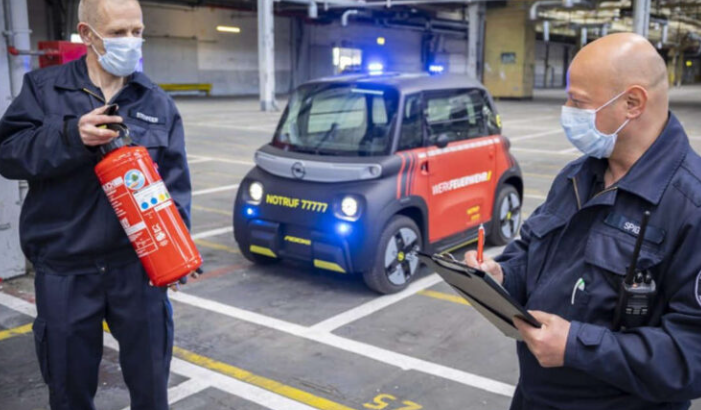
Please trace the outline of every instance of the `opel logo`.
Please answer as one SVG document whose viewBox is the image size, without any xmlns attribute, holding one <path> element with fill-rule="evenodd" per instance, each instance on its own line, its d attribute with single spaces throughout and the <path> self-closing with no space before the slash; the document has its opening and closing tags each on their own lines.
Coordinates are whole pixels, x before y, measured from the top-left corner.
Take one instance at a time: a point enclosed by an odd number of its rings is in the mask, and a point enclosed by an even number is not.
<svg viewBox="0 0 701 410">
<path fill-rule="evenodd" d="M 301 162 L 297 162 L 295 163 L 294 163 L 291 169 L 292 175 L 294 177 L 297 179 L 303 179 L 306 174 L 306 170 L 304 166 Z"/>
</svg>

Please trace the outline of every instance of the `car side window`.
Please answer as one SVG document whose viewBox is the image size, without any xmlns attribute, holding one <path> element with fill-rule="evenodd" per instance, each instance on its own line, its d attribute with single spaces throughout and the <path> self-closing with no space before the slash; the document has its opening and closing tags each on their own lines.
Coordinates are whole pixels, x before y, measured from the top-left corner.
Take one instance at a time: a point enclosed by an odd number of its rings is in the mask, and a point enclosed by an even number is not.
<svg viewBox="0 0 701 410">
<path fill-rule="evenodd" d="M 475 89 L 471 90 L 455 90 L 432 93 L 427 96 L 425 114 L 429 129 L 429 142 L 432 146 L 440 135 L 445 134 L 450 142 L 480 137 L 488 135 L 485 117 L 488 113 L 485 109 L 486 103 L 481 90 Z"/>
<path fill-rule="evenodd" d="M 402 117 L 401 131 L 398 144 L 398 151 L 406 150 L 423 147 L 423 115 L 421 94 L 414 94 L 406 97 Z"/>
</svg>

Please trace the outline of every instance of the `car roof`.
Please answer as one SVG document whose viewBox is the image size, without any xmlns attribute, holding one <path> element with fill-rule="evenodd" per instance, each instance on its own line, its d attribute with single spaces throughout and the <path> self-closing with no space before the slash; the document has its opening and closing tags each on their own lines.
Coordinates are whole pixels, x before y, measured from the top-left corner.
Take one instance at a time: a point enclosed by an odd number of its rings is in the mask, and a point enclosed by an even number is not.
<svg viewBox="0 0 701 410">
<path fill-rule="evenodd" d="M 316 84 L 350 83 L 374 85 L 382 85 L 394 87 L 403 94 L 409 94 L 422 91 L 443 90 L 473 88 L 485 90 L 484 86 L 477 80 L 467 75 L 448 74 L 434 75 L 430 75 L 427 73 L 417 73 L 413 74 L 405 73 L 384 73 L 379 75 L 359 74 L 348 74 L 322 78 L 305 83 L 305 85 Z"/>
</svg>

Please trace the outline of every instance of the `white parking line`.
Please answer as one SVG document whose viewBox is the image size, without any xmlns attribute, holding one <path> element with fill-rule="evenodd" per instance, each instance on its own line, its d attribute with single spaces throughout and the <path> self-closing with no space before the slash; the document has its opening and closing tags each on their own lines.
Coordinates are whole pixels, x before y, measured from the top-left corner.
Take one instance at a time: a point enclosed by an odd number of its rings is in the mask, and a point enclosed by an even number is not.
<svg viewBox="0 0 701 410">
<path fill-rule="evenodd" d="M 310 327 L 300 325 L 182 292 L 171 294 L 170 298 L 178 302 L 272 329 L 340 349 L 406 370 L 412 370 L 428 374 L 504 396 L 511 397 L 514 391 L 514 386 L 467 372 L 409 356 L 375 346 L 335 335 L 326 330 L 333 330 L 385 308 L 421 290 L 443 281 L 434 273 L 418 282 L 404 293 L 382 297 Z M 504 247 L 488 249 L 485 254 L 492 257 L 501 253 Z"/>
<path fill-rule="evenodd" d="M 513 396 L 514 386 L 467 372 L 409 356 L 389 350 L 299 325 L 245 310 L 182 292 L 169 295 L 171 299 L 197 308 L 207 310 L 233 318 L 276 330 L 375 360 L 405 370 L 411 370 L 453 381 L 465 385 L 508 397 Z"/>
<path fill-rule="evenodd" d="M 196 393 L 198 388 L 210 386 L 259 405 L 271 410 L 316 410 L 314 408 L 228 376 L 196 365 L 173 356 L 171 363 L 171 371 L 192 380 L 198 381 L 199 385 L 194 383 L 183 386 L 182 391 L 176 391 L 178 386 L 168 391 L 177 394 L 179 399 L 185 398 L 188 392 Z M 0 292 L 0 305 L 32 317 L 36 317 L 36 306 L 19 298 Z M 119 344 L 112 334 L 106 333 L 103 339 L 104 346 L 119 352 Z"/>
<path fill-rule="evenodd" d="M 189 165 L 201 163 L 206 162 L 208 162 L 215 161 L 211 158 L 204 157 L 200 157 L 192 160 L 188 160 L 187 163 Z"/>
<path fill-rule="evenodd" d="M 529 134 L 521 136 L 509 137 L 510 142 L 516 142 L 520 141 L 533 139 L 540 138 L 550 135 L 558 134 L 563 132 L 561 128 L 557 128 L 559 129 L 555 129 L 547 131 L 537 133 Z"/>
<path fill-rule="evenodd" d="M 539 149 L 523 148 L 511 146 L 510 150 L 516 152 L 529 153 L 546 155 L 569 156 L 578 157 L 582 154 L 576 153 L 563 153 L 559 151 L 555 151 Z"/>
<path fill-rule="evenodd" d="M 179 384 L 169 389 L 168 390 L 168 402 L 170 406 L 181 400 L 198 393 L 210 387 L 210 384 L 196 379 L 190 379 Z M 131 410 L 130 405 L 121 410 Z"/>
<path fill-rule="evenodd" d="M 198 233 L 192 235 L 192 239 L 194 240 L 201 239 L 233 232 L 233 227 L 225 227 L 223 228 L 215 229 Z"/>
<path fill-rule="evenodd" d="M 234 184 L 232 185 L 222 186 L 194 191 L 192 192 L 192 196 L 196 196 L 209 194 L 219 192 L 238 189 L 239 185 L 240 184 Z"/>
<path fill-rule="evenodd" d="M 579 152 L 578 148 L 574 147 L 570 147 L 572 148 L 565 149 L 558 151 L 558 153 L 565 154 L 575 154 Z"/>
<path fill-rule="evenodd" d="M 547 196 L 543 195 L 527 194 L 525 194 L 524 197 L 527 198 L 541 200 L 543 200 L 547 199 Z"/>
<path fill-rule="evenodd" d="M 240 160 L 218 157 L 205 156 L 195 155 L 189 155 L 189 157 L 196 158 L 192 161 L 188 161 L 188 163 L 207 162 L 212 161 L 228 163 L 240 165 L 245 165 L 252 166 L 256 164 L 252 161 Z"/>
<path fill-rule="evenodd" d="M 331 332 L 346 325 L 376 312 L 415 294 L 420 291 L 442 282 L 442 279 L 436 274 L 432 274 L 413 283 L 404 291 L 391 295 L 385 295 L 352 309 L 311 326 L 311 329 L 323 332 Z"/>
<path fill-rule="evenodd" d="M 330 333 L 339 328 L 372 314 L 419 292 L 444 281 L 438 275 L 434 273 L 413 283 L 403 291 L 395 294 L 382 296 L 373 300 L 311 326 L 312 330 Z M 493 257 L 499 254 L 503 251 L 503 247 L 498 247 L 489 249 L 485 253 L 486 256 Z"/>
<path fill-rule="evenodd" d="M 560 117 L 555 115 L 550 115 L 548 116 L 534 117 L 530 118 L 526 118 L 515 120 L 503 120 L 503 124 L 506 128 L 507 127 L 517 124 L 530 123 L 536 123 L 545 120 L 546 120 L 558 118 Z"/>
</svg>

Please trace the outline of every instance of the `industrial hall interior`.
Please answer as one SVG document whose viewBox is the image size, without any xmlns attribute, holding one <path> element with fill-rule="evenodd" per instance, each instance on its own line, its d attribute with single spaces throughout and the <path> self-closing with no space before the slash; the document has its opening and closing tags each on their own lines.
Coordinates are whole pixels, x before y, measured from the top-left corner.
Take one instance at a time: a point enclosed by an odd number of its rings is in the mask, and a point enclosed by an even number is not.
<svg viewBox="0 0 701 410">
<path fill-rule="evenodd" d="M 701 96 L 701 0 L 0 0 L 0 410 L 701 410 Z"/>
</svg>

